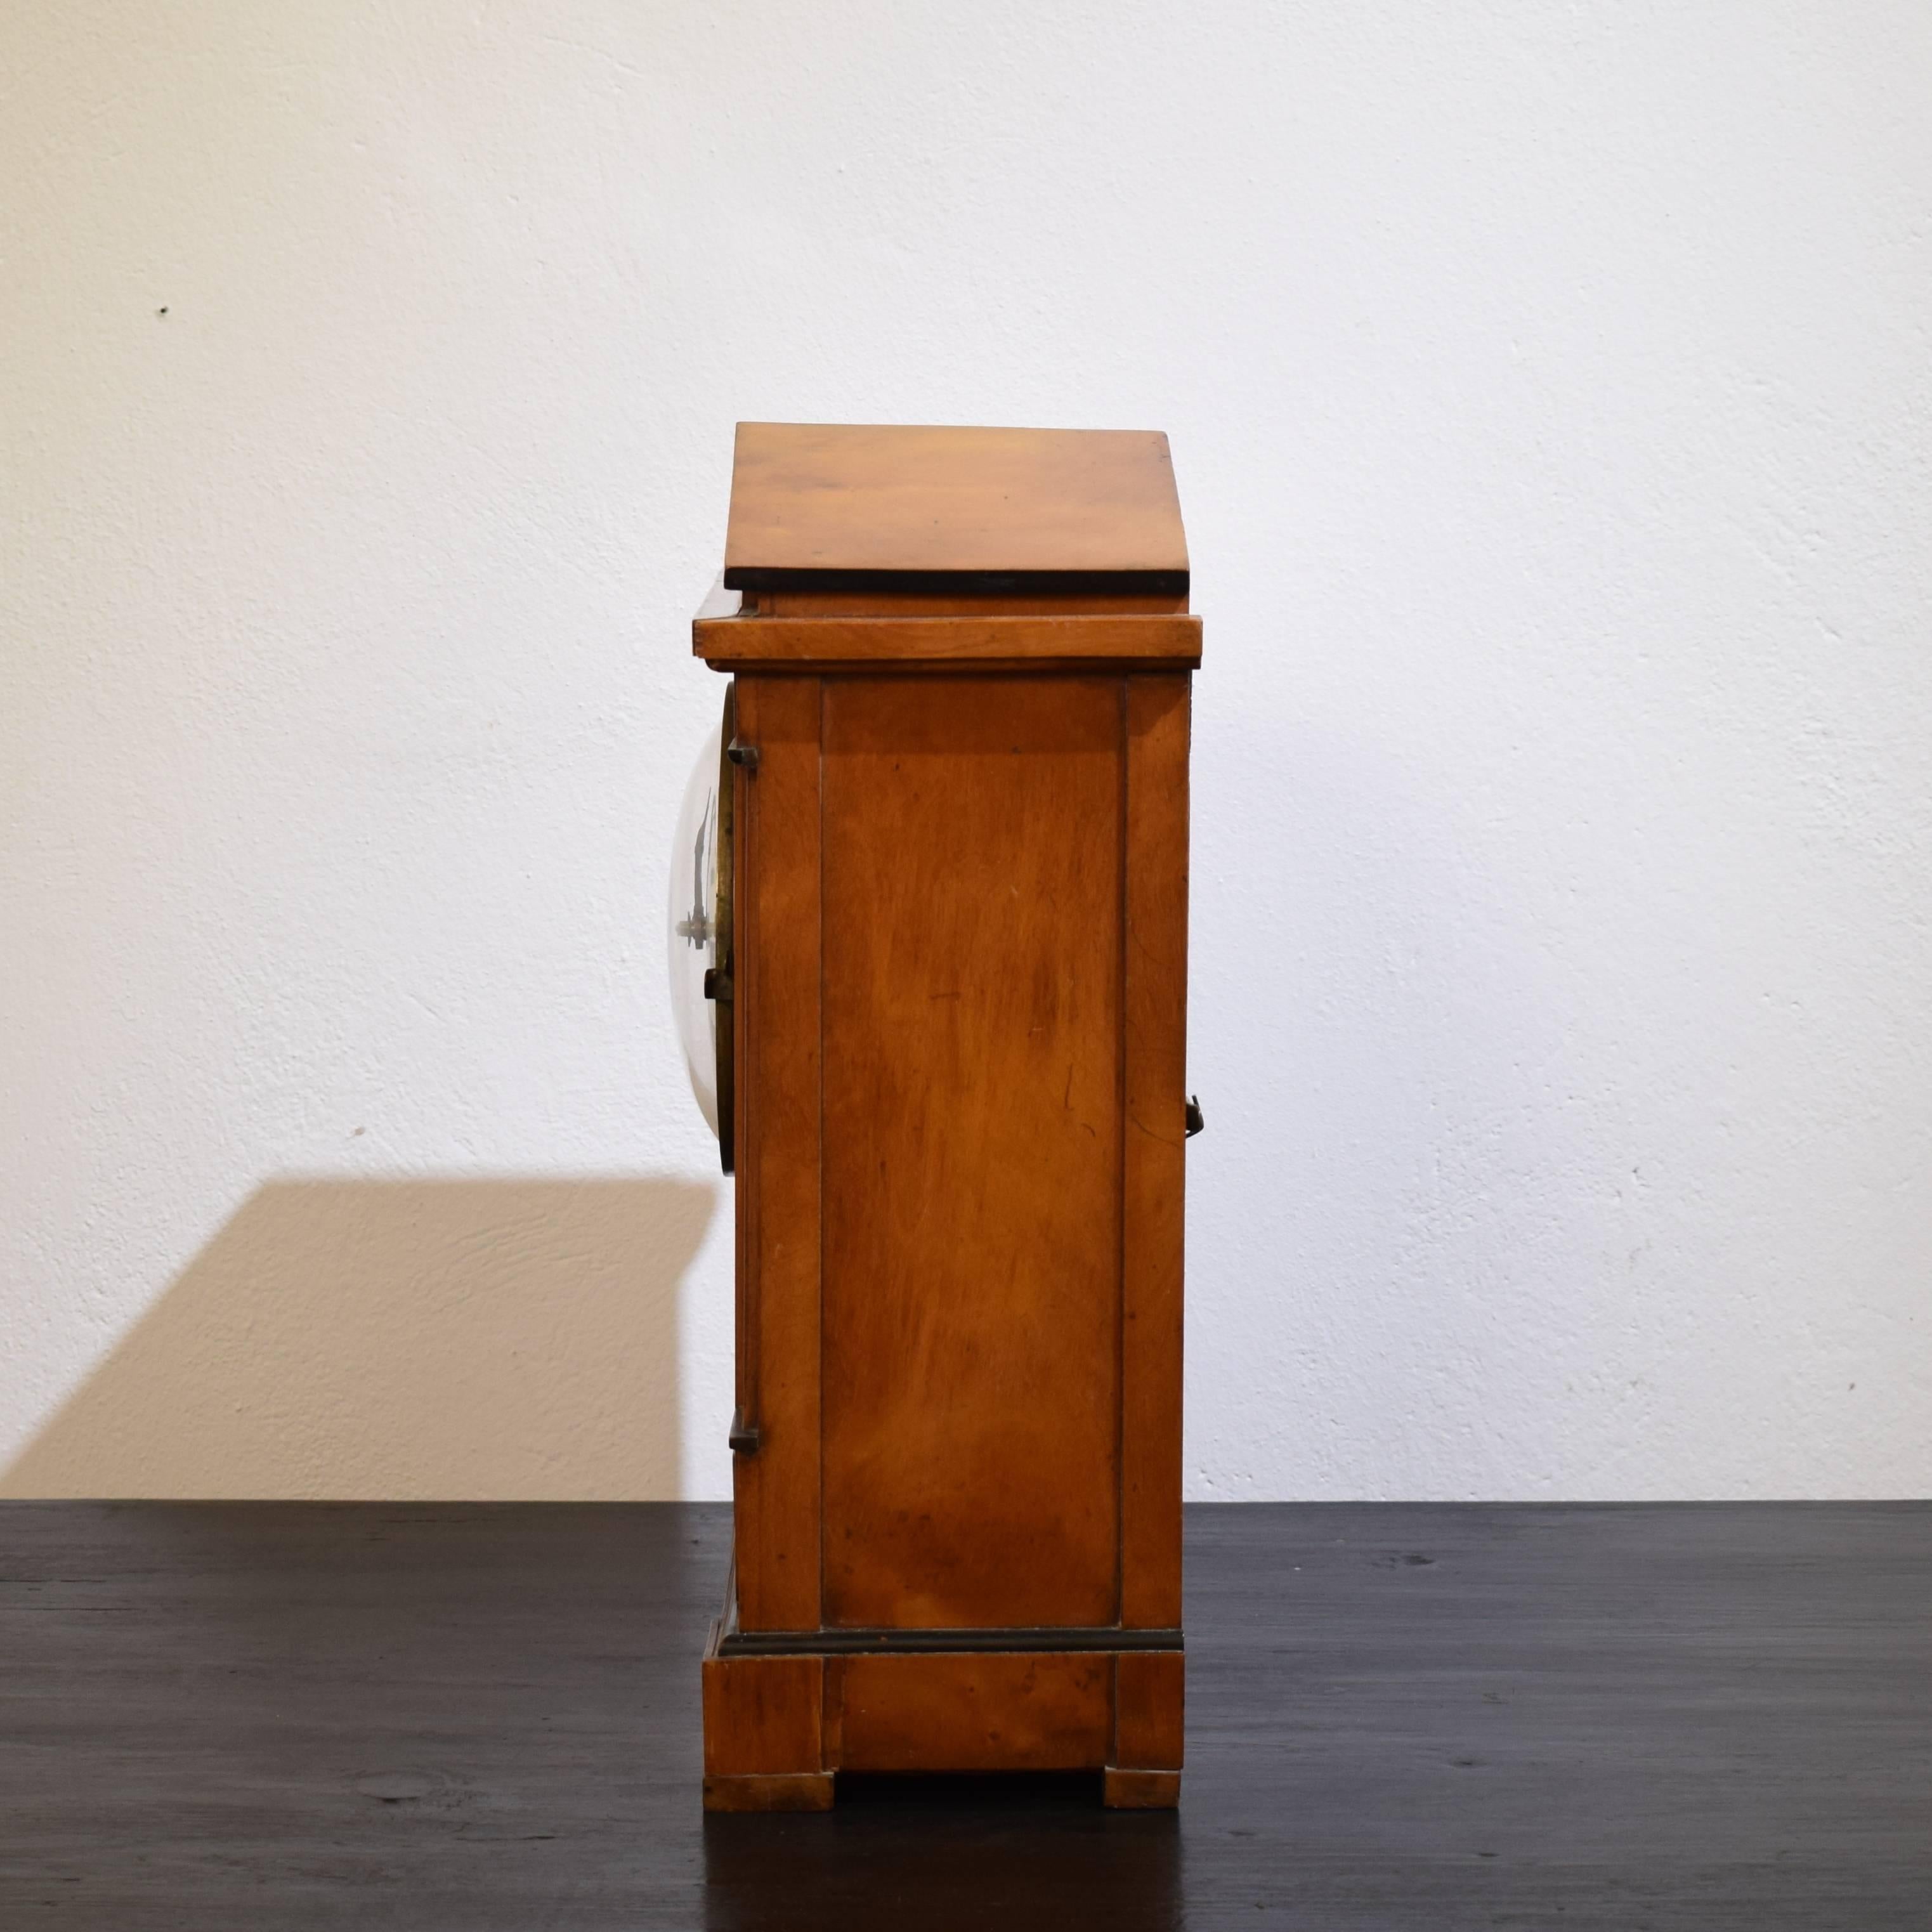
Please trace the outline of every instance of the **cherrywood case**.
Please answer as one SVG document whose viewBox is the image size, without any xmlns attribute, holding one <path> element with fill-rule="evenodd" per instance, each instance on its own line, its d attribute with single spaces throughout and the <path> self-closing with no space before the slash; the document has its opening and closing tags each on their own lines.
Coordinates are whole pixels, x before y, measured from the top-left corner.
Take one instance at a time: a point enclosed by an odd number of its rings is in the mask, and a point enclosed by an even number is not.
<svg viewBox="0 0 1932 1932">
<path fill-rule="evenodd" d="M 751 592 L 716 595 L 693 626 L 697 655 L 734 676 L 732 1016 L 737 1252 L 734 1574 L 704 1659 L 705 1804 L 716 1809 L 822 1808 L 839 1771 L 1099 1769 L 1109 1804 L 1172 1805 L 1181 1769 L 1180 1426 L 1189 698 L 1201 627 L 1186 610 L 1186 557 L 1162 437 L 1049 431 L 843 430 L 748 424 L 741 430 L 728 556 Z"/>
</svg>

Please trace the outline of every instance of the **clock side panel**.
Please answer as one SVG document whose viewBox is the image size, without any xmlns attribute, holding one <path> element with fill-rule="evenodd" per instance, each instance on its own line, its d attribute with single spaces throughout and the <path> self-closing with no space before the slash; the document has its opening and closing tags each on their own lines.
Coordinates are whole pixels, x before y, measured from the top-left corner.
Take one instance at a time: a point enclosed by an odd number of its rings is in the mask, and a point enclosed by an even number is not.
<svg viewBox="0 0 1932 1932">
<path fill-rule="evenodd" d="M 981 1629 L 1113 1624 L 1120 1609 L 1126 686 L 1120 676 L 832 678 L 825 687 L 821 790 L 823 1616 L 829 1626 Z"/>
</svg>

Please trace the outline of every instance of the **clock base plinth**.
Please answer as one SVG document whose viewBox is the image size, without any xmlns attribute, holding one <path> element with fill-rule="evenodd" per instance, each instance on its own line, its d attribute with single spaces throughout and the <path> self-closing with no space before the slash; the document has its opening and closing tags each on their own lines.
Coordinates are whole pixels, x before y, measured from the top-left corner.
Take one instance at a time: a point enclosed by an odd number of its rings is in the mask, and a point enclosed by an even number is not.
<svg viewBox="0 0 1932 1932">
<path fill-rule="evenodd" d="M 704 1800 L 706 1810 L 796 1810 L 830 1809 L 838 1771 L 893 1773 L 1091 1771 L 1102 1774 L 1102 1801 L 1110 1808 L 1170 1809 L 1178 1803 L 1185 1668 L 1177 1632 L 1112 1632 L 1120 1648 L 1093 1642 L 1101 1633 L 1046 1631 L 739 1633 L 734 1605 L 712 1628 L 702 1664 L 705 1768 Z M 973 1648 L 932 1647 L 970 1640 Z"/>
</svg>

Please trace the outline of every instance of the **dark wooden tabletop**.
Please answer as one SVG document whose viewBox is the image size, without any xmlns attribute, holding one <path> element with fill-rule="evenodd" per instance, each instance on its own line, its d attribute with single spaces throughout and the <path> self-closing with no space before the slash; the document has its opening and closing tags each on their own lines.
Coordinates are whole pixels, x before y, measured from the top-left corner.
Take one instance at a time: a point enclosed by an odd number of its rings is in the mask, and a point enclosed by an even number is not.
<svg viewBox="0 0 1932 1932">
<path fill-rule="evenodd" d="M 1106 1814 L 1080 1783 L 847 1784 L 830 1815 L 702 1818 L 696 1659 L 722 1586 L 728 1516 L 710 1506 L 0 1504 L 0 1925 L 495 1932 L 495 1928 L 1634 1928 L 1874 1932 L 1932 1924 L 1932 1507 L 1913 1504 L 1644 1506 L 1221 1505 L 1189 1513 L 1189 1764 L 1179 1815 Z"/>
</svg>

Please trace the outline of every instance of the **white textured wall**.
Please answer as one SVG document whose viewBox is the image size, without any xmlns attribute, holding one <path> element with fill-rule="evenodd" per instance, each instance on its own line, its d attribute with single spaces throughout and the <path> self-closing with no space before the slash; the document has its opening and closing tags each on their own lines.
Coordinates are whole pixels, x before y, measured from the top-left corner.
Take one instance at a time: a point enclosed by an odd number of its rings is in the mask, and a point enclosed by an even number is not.
<svg viewBox="0 0 1932 1932">
<path fill-rule="evenodd" d="M 734 418 L 1160 426 L 1172 434 L 1208 638 L 1197 698 L 1193 1072 L 1210 1126 L 1191 1154 L 1189 1480 L 1198 1496 L 1879 1496 L 1932 1490 L 1932 9 L 1894 4 L 19 4 L 0 10 L 0 1456 L 13 1491 L 717 1495 L 726 1481 L 729 1216 L 664 1016 L 659 924 L 674 800 L 719 686 L 688 660 L 684 622 L 718 557 Z"/>
</svg>

